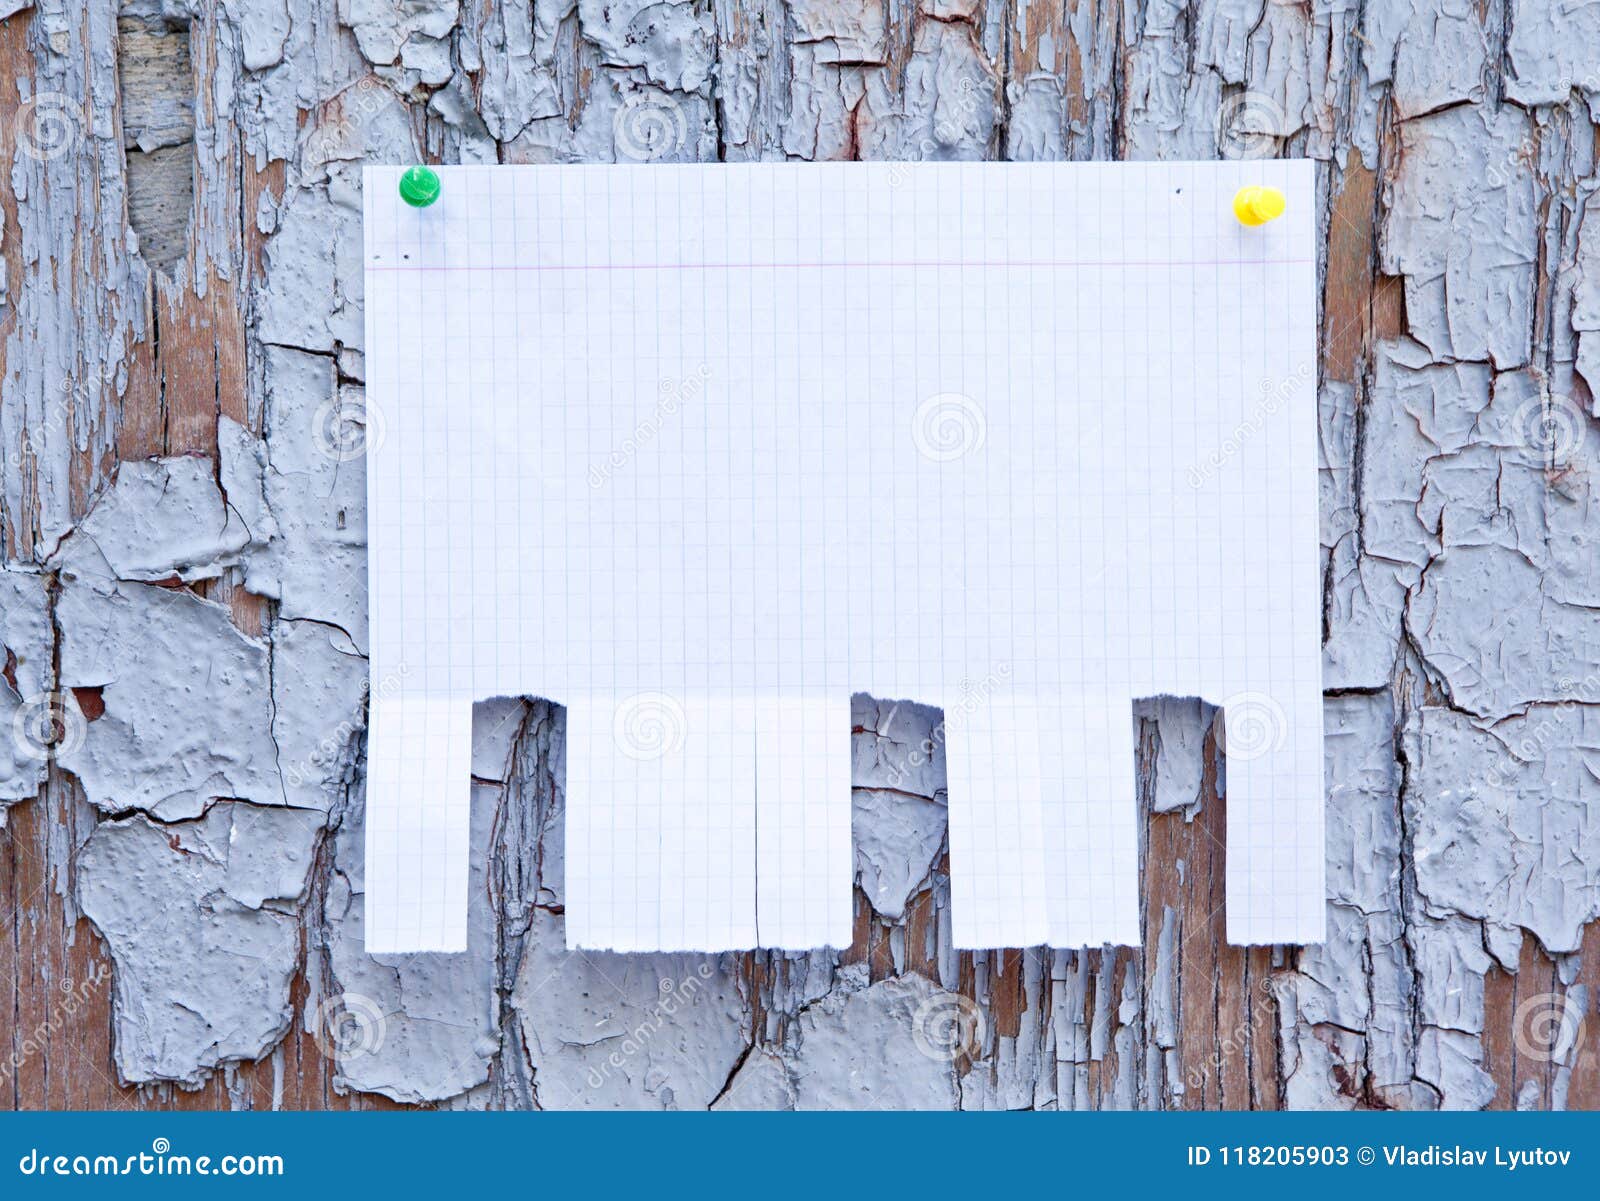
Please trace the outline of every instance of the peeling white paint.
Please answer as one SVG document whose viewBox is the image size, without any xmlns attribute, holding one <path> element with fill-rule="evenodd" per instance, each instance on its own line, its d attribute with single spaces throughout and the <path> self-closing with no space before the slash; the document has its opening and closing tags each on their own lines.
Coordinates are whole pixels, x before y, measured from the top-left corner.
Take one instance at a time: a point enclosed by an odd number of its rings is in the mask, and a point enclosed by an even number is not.
<svg viewBox="0 0 1600 1201">
<path fill-rule="evenodd" d="M 137 808 L 166 821 L 196 817 L 217 799 L 241 799 L 264 805 L 284 803 L 273 736 L 269 655 L 267 645 L 238 633 L 225 609 L 183 590 L 76 576 L 67 571 L 55 612 L 61 633 L 60 680 L 66 688 L 100 690 L 106 712 L 87 724 L 81 743 L 60 756 L 61 765 L 78 778 L 92 804 L 111 812 Z"/>
<path fill-rule="evenodd" d="M 298 961 L 299 923 L 293 905 L 304 889 L 321 820 L 317 814 L 223 802 L 197 820 L 164 826 L 139 815 L 98 825 L 78 857 L 78 897 L 84 911 L 105 940 L 114 964 L 117 1071 L 126 1083 L 172 1080 L 193 1087 L 221 1062 L 263 1056 L 289 1028 L 289 986 Z"/>
</svg>

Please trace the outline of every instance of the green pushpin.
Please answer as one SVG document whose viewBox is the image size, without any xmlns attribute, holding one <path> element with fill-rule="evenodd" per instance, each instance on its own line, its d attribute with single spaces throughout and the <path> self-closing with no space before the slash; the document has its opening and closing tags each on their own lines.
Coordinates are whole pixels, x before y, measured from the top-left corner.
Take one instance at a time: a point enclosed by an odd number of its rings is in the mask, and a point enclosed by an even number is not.
<svg viewBox="0 0 1600 1201">
<path fill-rule="evenodd" d="M 429 206 L 438 199 L 441 189 L 440 179 L 436 172 L 425 166 L 417 165 L 407 169 L 401 176 L 398 189 L 401 197 L 408 205 L 420 208 Z"/>
</svg>

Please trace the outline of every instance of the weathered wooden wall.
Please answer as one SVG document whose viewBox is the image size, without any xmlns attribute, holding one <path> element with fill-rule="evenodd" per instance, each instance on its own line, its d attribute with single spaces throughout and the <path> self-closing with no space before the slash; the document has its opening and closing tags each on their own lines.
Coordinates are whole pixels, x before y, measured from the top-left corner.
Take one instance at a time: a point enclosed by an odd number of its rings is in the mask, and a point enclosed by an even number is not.
<svg viewBox="0 0 1600 1201">
<path fill-rule="evenodd" d="M 1600 110 L 1600 8 L 1531 0 L 1276 3 L 1272 0 L 788 0 L 127 0 L 0 0 L 0 623 L 5 685 L 0 685 L 0 902 L 0 1096 L 14 1106 L 499 1106 L 1370 1107 L 1592 1106 L 1600 1101 L 1592 1019 L 1600 973 L 1600 582 L 1595 569 L 1593 376 L 1600 367 L 1600 226 L 1589 228 Z M 365 623 L 362 446 L 383 424 L 362 408 L 359 164 L 661 159 L 1308 156 L 1318 161 L 1325 250 L 1321 379 L 1331 938 L 1317 949 L 1233 949 L 1222 941 L 1223 770 L 1201 705 L 1164 700 L 1138 712 L 1146 833 L 1145 946 L 1116 952 L 954 952 L 949 945 L 942 760 L 919 750 L 939 715 L 910 704 L 857 702 L 858 940 L 847 954 L 629 957 L 568 954 L 561 942 L 561 718 L 538 701 L 479 707 L 472 952 L 375 962 L 346 927 L 360 896 Z"/>
</svg>

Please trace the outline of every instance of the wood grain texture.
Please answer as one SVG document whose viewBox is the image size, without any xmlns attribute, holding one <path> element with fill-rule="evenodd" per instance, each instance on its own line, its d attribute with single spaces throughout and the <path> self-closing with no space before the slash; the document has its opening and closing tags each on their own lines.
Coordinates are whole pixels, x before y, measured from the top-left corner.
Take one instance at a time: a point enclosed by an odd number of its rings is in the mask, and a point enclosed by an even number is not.
<svg viewBox="0 0 1600 1201">
<path fill-rule="evenodd" d="M 1595 570 L 1593 370 L 1600 369 L 1600 235 L 1591 228 L 1600 81 L 1572 51 L 1600 40 L 1600 15 L 1539 0 L 1334 6 L 1258 0 L 865 0 L 731 0 L 667 4 L 454 0 L 396 3 L 38 0 L 0 28 L 0 526 L 5 554 L 0 722 L 24 732 L 0 765 L 0 1098 L 15 1108 L 650 1107 L 1278 1108 L 1591 1107 L 1600 1102 L 1593 1015 L 1600 978 L 1600 847 L 1588 816 L 1600 796 L 1600 574 Z M 1136 711 L 1144 862 L 1144 945 L 1117 950 L 956 952 L 950 945 L 940 715 L 915 705 L 856 701 L 857 938 L 842 954 L 586 957 L 561 946 L 562 714 L 533 699 L 481 705 L 476 718 L 473 933 L 467 956 L 373 962 L 359 945 L 365 622 L 361 441 L 383 432 L 361 396 L 359 170 L 361 162 L 607 162 L 628 155 L 666 160 L 1313 157 L 1319 165 L 1330 938 L 1321 948 L 1236 948 L 1222 937 L 1227 773 L 1203 705 L 1167 699 Z"/>
</svg>

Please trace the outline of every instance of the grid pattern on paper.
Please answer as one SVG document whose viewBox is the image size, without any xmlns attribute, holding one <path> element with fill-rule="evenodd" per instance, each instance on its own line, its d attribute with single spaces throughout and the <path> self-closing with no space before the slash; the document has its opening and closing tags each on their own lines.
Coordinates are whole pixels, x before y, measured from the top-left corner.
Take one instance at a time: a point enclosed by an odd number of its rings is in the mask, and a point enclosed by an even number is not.
<svg viewBox="0 0 1600 1201">
<path fill-rule="evenodd" d="M 366 841 L 365 944 L 370 953 L 421 951 L 464 952 L 470 842 L 471 708 L 448 697 L 421 695 L 392 700 L 374 696 L 369 711 Z"/>
<path fill-rule="evenodd" d="M 411 211 L 395 198 L 398 167 L 366 172 L 368 405 L 383 434 L 369 440 L 373 675 L 402 685 L 374 714 L 367 892 L 370 927 L 401 943 L 465 944 L 465 895 L 431 885 L 452 848 L 415 832 L 438 814 L 465 814 L 466 773 L 448 774 L 474 697 L 541 694 L 568 705 L 566 923 L 572 945 L 627 950 L 843 945 L 851 939 L 850 692 L 944 706 L 954 933 L 957 946 L 1134 944 L 1140 938 L 1131 698 L 1158 693 L 1203 696 L 1228 707 L 1228 934 L 1235 942 L 1316 941 L 1323 923 L 1319 562 L 1315 470 L 1315 299 L 1309 163 L 1237 164 L 781 164 L 446 168 L 435 206 Z M 1285 218 L 1249 231 L 1231 218 L 1231 194 L 1245 183 L 1275 184 L 1290 196 Z M 375 759 L 404 745 L 405 769 Z"/>
</svg>

